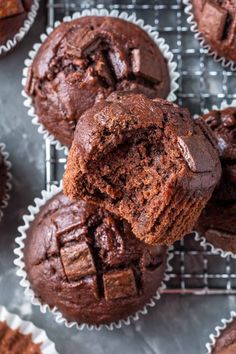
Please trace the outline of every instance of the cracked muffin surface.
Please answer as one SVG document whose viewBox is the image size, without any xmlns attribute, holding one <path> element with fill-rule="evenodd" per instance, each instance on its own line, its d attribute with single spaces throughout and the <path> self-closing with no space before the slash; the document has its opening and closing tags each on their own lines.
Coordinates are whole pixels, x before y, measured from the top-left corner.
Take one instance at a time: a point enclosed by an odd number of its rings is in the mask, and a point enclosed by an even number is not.
<svg viewBox="0 0 236 354">
<path fill-rule="evenodd" d="M 72 199 L 80 198 L 100 205 L 129 222 L 135 235 L 143 241 L 152 244 L 160 244 L 169 245 L 190 231 L 197 220 L 201 211 L 211 196 L 212 192 L 220 177 L 221 171 L 218 155 L 213 137 L 201 119 L 194 121 L 187 110 L 162 99 L 150 99 L 141 94 L 113 93 L 106 100 L 102 100 L 85 113 L 78 122 L 72 147 L 70 151 L 63 184 L 65 194 Z"/>
<path fill-rule="evenodd" d="M 24 257 L 27 276 L 36 295 L 42 302 L 52 307 L 56 306 L 67 320 L 90 324 L 110 324 L 133 314 L 142 309 L 147 302 L 155 295 L 162 282 L 166 263 L 166 247 L 159 247 L 147 246 L 135 238 L 126 222 L 119 219 L 110 213 L 94 205 L 89 204 L 83 201 L 72 202 L 60 192 L 47 202 L 41 209 L 29 229 L 25 243 Z"/>
<path fill-rule="evenodd" d="M 236 44 L 235 40 L 236 22 L 236 2 L 227 0 L 192 0 L 194 16 L 198 24 L 198 29 L 202 34 L 207 42 L 216 53 L 228 60 L 232 60 L 236 63 Z"/>
<path fill-rule="evenodd" d="M 63 144 L 69 146 L 71 145 L 76 124 L 82 114 L 98 100 L 107 96 L 115 90 L 138 92 L 143 93 L 149 97 L 167 97 L 170 90 L 170 82 L 167 62 L 154 42 L 144 30 L 132 23 L 121 19 L 109 17 L 88 16 L 68 22 L 61 23 L 49 36 L 44 42 L 38 52 L 28 73 L 27 83 L 25 88 L 27 93 L 32 97 L 34 107 L 40 122 L 53 136 Z"/>
</svg>

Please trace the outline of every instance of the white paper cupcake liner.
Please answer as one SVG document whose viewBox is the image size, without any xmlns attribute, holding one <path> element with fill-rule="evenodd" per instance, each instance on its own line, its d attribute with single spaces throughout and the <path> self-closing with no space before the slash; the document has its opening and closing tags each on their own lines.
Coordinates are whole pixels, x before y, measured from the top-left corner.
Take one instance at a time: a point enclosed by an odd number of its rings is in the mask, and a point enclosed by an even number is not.
<svg viewBox="0 0 236 354">
<path fill-rule="evenodd" d="M 187 22 L 189 23 L 191 31 L 194 33 L 195 38 L 199 41 L 201 46 L 206 52 L 209 56 L 212 56 L 215 61 L 221 63 L 222 66 L 226 68 L 230 68 L 232 71 L 236 71 L 236 64 L 233 60 L 228 60 L 220 55 L 212 49 L 212 47 L 207 42 L 204 37 L 198 29 L 198 25 L 194 17 L 194 13 L 193 9 L 192 0 L 183 0 L 183 2 L 186 6 L 184 12 L 188 15 Z"/>
<path fill-rule="evenodd" d="M 234 321 L 236 317 L 236 312 L 232 311 L 230 313 L 230 318 L 228 319 L 222 319 L 221 321 L 221 325 L 215 327 L 214 333 L 210 334 L 209 338 L 209 342 L 206 345 L 206 350 L 207 350 L 206 354 L 211 354 L 213 350 L 217 340 L 220 336 L 222 332 L 222 331 L 226 329 L 228 325 Z"/>
<path fill-rule="evenodd" d="M 0 222 L 3 216 L 3 209 L 4 209 L 8 206 L 8 202 L 10 197 L 11 183 L 12 176 L 10 172 L 11 164 L 9 160 L 9 156 L 8 152 L 6 152 L 5 148 L 6 148 L 5 144 L 1 143 L 0 144 L 0 153 L 3 157 L 5 168 L 6 166 L 6 183 L 5 187 L 4 196 L 2 200 L 0 202 Z"/>
<path fill-rule="evenodd" d="M 120 12 L 116 10 L 109 11 L 105 9 L 97 9 L 95 8 L 90 10 L 86 9 L 81 12 L 75 12 L 72 16 L 68 16 L 64 17 L 63 22 L 68 22 L 75 19 L 86 16 L 107 16 L 119 18 L 126 20 L 133 23 L 137 25 L 147 32 L 154 41 L 167 61 L 169 71 L 171 87 L 170 88 L 170 92 L 166 100 L 172 101 L 176 101 L 176 92 L 179 86 L 177 82 L 180 74 L 176 71 L 177 65 L 173 60 L 173 55 L 168 46 L 163 38 L 161 38 L 155 28 L 149 25 L 145 25 L 143 19 L 137 19 L 135 12 L 131 15 L 125 12 Z M 32 103 L 32 99 L 25 91 L 25 87 L 27 79 L 27 75 L 29 68 L 32 64 L 33 60 L 42 44 L 53 30 L 55 28 L 59 26 L 61 22 L 56 21 L 53 28 L 51 27 L 47 28 L 46 33 L 41 35 L 41 42 L 34 45 L 32 50 L 29 52 L 28 57 L 25 61 L 25 67 L 23 70 L 23 77 L 22 81 L 23 89 L 22 94 L 24 98 L 24 104 L 28 109 L 28 114 L 32 121 L 34 125 L 38 126 L 38 132 L 43 135 L 45 139 L 49 139 L 51 143 L 55 145 L 58 150 L 65 149 L 67 152 L 67 148 L 60 143 L 52 134 L 48 132 L 40 122 L 34 107 Z"/>
<path fill-rule="evenodd" d="M 0 322 L 6 322 L 9 327 L 14 330 L 19 330 L 19 332 L 25 335 L 31 334 L 33 343 L 38 344 L 40 344 L 40 347 L 42 354 L 59 354 L 56 350 L 55 345 L 47 336 L 46 332 L 43 330 L 37 327 L 31 322 L 22 320 L 18 315 L 12 314 L 8 312 L 4 306 L 0 306 Z"/>
<path fill-rule="evenodd" d="M 195 235 L 195 237 L 194 237 L 196 241 L 200 242 L 200 245 L 204 248 L 209 247 L 212 254 L 216 255 L 220 255 L 221 257 L 225 258 L 229 256 L 235 259 L 236 259 L 236 254 L 235 254 L 230 251 L 225 251 L 221 249 L 214 246 L 214 245 L 207 241 L 207 240 L 204 236 L 200 235 L 197 231 L 194 231 Z M 206 114 L 213 110 L 221 110 L 225 109 L 229 107 L 236 107 L 236 100 L 234 100 L 230 103 L 229 103 L 225 100 L 224 99 L 221 103 L 220 107 L 213 105 L 211 109 L 205 109 L 202 114 Z"/>
<path fill-rule="evenodd" d="M 31 9 L 28 13 L 27 17 L 24 22 L 22 26 L 12 39 L 9 39 L 4 45 L 0 45 L 0 56 L 12 50 L 23 38 L 27 33 L 32 25 L 36 17 L 39 6 L 39 1 L 41 0 L 33 0 L 32 4 Z"/>
<path fill-rule="evenodd" d="M 62 190 L 62 187 L 52 186 L 51 191 L 42 191 L 42 198 L 34 198 L 34 206 L 28 206 L 29 214 L 23 216 L 24 225 L 18 228 L 20 236 L 15 239 L 17 246 L 14 251 L 17 256 L 13 263 L 17 266 L 17 270 L 16 274 L 21 278 L 20 285 L 25 289 L 24 291 L 25 295 L 29 298 L 32 304 L 39 306 L 42 313 L 51 312 L 55 317 L 56 322 L 60 324 L 62 323 L 68 328 L 75 326 L 79 330 L 86 328 L 90 330 L 94 329 L 99 330 L 104 327 L 111 331 L 116 328 L 120 328 L 124 325 L 130 325 L 133 321 L 137 321 L 141 315 L 145 315 L 148 311 L 148 307 L 153 307 L 160 298 L 162 292 L 166 287 L 165 283 L 169 280 L 169 276 L 167 273 L 171 272 L 172 268 L 169 261 L 173 258 L 173 253 L 168 251 L 166 269 L 164 274 L 162 283 L 156 293 L 143 308 L 133 315 L 119 321 L 105 325 L 89 325 L 84 323 L 80 324 L 76 322 L 69 322 L 56 307 L 51 308 L 46 304 L 42 304 L 31 288 L 30 283 L 27 279 L 27 274 L 25 270 L 24 257 L 23 253 L 24 247 L 24 242 L 26 238 L 26 233 L 35 217 L 39 212 L 41 207 L 54 196 Z"/>
</svg>

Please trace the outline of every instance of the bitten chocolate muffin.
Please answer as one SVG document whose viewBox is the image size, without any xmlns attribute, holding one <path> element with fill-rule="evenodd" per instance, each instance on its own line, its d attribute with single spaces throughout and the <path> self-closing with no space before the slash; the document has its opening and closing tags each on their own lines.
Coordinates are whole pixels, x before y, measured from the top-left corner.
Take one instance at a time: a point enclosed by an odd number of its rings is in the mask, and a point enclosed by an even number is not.
<svg viewBox="0 0 236 354">
<path fill-rule="evenodd" d="M 222 177 L 219 185 L 215 190 L 211 199 L 202 213 L 196 226 L 197 231 L 207 239 L 212 245 L 225 251 L 230 251 L 236 254 L 236 107 L 230 107 L 223 110 L 214 110 L 203 116 L 203 120 L 207 123 L 212 130 L 217 141 L 220 154 L 220 158 L 222 166 Z"/>
<path fill-rule="evenodd" d="M 159 49 L 146 32 L 134 24 L 117 18 L 88 16 L 62 24 L 55 29 L 45 41 L 39 50 L 28 73 L 28 78 L 25 90 L 32 98 L 35 109 L 41 123 L 53 136 L 63 144 L 69 146 L 71 145 L 76 124 L 82 113 L 91 108 L 94 103 L 101 98 L 106 97 L 112 92 L 116 90 L 139 92 L 143 93 L 149 97 L 167 97 L 170 90 L 170 82 L 167 64 Z"/>
<path fill-rule="evenodd" d="M 214 347 L 212 351 L 212 354 L 235 354 L 236 352 L 236 322 L 235 320 L 227 326 L 225 330 L 222 331 L 220 335 L 216 340 L 215 346 Z"/>
<path fill-rule="evenodd" d="M 31 10 L 32 0 L 2 0 L 0 3 L 0 45 L 5 45 L 9 39 L 13 39 L 14 35 L 18 32 L 23 25 L 25 20 L 27 19 L 28 12 Z"/>
<path fill-rule="evenodd" d="M 64 178 L 64 188 L 65 194 L 72 199 L 81 198 L 88 201 L 96 203 L 125 219 L 131 224 L 133 233 L 140 239 L 150 244 L 158 244 L 169 245 L 190 231 L 194 225 L 220 177 L 221 171 L 220 164 L 217 152 L 213 145 L 213 140 L 205 125 L 193 120 L 187 110 L 162 99 L 156 99 L 152 100 L 140 94 L 113 93 L 110 97 L 98 103 L 81 117 L 78 123 Z"/>
<path fill-rule="evenodd" d="M 236 5 L 235 1 L 221 0 L 192 0 L 193 8 L 195 19 L 198 24 L 198 29 L 202 34 L 206 41 L 217 54 L 229 60 L 236 61 L 236 46 L 235 39 L 236 21 L 235 17 L 236 9 Z"/>
<path fill-rule="evenodd" d="M 33 290 L 43 303 L 47 303 L 52 307 L 56 306 L 68 320 L 97 325 L 115 322 L 137 312 L 153 297 L 162 282 L 165 267 L 166 251 L 164 247 L 146 246 L 135 238 L 127 224 L 106 211 L 82 201 L 72 202 L 61 193 L 47 202 L 35 219 L 28 232 L 25 243 L 24 256 L 26 271 Z"/>
<path fill-rule="evenodd" d="M 38 344 L 33 343 L 31 334 L 26 335 L 22 334 L 18 329 L 14 330 L 9 327 L 6 322 L 0 322 L 0 353 L 5 354 L 42 354 L 40 347 L 40 345 Z"/>
</svg>

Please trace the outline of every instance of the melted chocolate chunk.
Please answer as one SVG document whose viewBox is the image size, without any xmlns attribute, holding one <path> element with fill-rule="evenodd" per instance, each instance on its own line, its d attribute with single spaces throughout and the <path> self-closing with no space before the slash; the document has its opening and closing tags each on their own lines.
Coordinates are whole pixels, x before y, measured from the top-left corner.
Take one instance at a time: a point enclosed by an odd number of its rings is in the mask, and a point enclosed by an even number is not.
<svg viewBox="0 0 236 354">
<path fill-rule="evenodd" d="M 152 60 L 152 55 L 147 51 L 143 48 L 138 48 L 140 49 L 133 49 L 131 58 L 132 62 L 132 69 L 134 74 L 145 78 L 146 79 L 156 83 L 160 82 L 162 78 L 162 74 L 161 69 L 159 66 L 153 65 Z"/>
<path fill-rule="evenodd" d="M 66 275 L 69 281 L 77 280 L 83 277 L 96 273 L 96 270 L 91 252 L 86 242 L 81 243 L 69 244 L 63 247 L 60 251 L 62 261 Z"/>
<path fill-rule="evenodd" d="M 181 136 L 183 137 L 178 137 L 178 145 L 182 154 L 183 158 L 185 159 L 188 164 L 189 168 L 194 172 L 208 172 L 214 169 L 214 165 L 210 163 L 211 159 L 211 155 L 210 154 L 204 145 L 204 139 L 201 138 L 203 137 L 193 136 Z M 201 158 L 203 155 L 207 156 L 206 159 Z"/>
<path fill-rule="evenodd" d="M 132 269 L 125 269 L 123 270 L 110 272 L 103 275 L 104 284 L 105 296 L 105 297 L 107 301 L 111 300 L 118 299 L 135 296 L 137 295 L 137 291 L 134 274 Z"/>
</svg>

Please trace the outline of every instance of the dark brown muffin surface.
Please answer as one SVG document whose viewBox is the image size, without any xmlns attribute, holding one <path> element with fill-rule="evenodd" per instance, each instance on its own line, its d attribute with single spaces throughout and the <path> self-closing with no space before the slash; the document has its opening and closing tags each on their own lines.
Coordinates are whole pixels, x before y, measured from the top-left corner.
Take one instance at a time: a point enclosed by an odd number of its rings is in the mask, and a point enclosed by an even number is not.
<svg viewBox="0 0 236 354">
<path fill-rule="evenodd" d="M 40 345 L 33 342 L 32 340 L 32 336 L 31 334 L 25 335 L 21 333 L 18 329 L 14 330 L 9 327 L 6 322 L 0 322 L 0 353 L 3 354 L 42 354 L 40 347 Z"/>
<path fill-rule="evenodd" d="M 0 3 L 0 45 L 5 45 L 9 39 L 13 39 L 14 35 L 18 32 L 23 25 L 31 8 L 32 0 L 2 0 Z"/>
<path fill-rule="evenodd" d="M 216 53 L 228 60 L 236 61 L 236 45 L 235 40 L 236 20 L 235 16 L 236 12 L 236 2 L 227 0 L 192 0 L 193 6 L 194 15 L 196 20 L 198 24 L 198 29 L 202 34 L 207 42 Z"/>
<path fill-rule="evenodd" d="M 158 47 L 145 31 L 130 22 L 115 18 L 102 16 L 98 17 L 88 16 L 62 24 L 54 30 L 42 45 L 36 57 L 28 74 L 28 81 L 26 87 L 27 93 L 32 97 L 36 112 L 42 125 L 63 144 L 69 146 L 71 145 L 76 124 L 82 114 L 101 98 L 107 97 L 110 93 L 116 90 L 138 92 L 144 93 L 149 97 L 167 97 L 170 89 L 170 82 L 167 64 Z"/>
<path fill-rule="evenodd" d="M 203 116 L 204 121 L 206 122 L 213 132 L 217 142 L 220 154 L 220 158 L 222 166 L 222 173 L 223 171 L 220 187 L 214 192 L 214 199 L 225 200 L 236 200 L 236 107 L 231 107 L 221 110 L 215 110 L 211 111 Z"/>
<path fill-rule="evenodd" d="M 221 110 L 213 110 L 206 114 L 202 117 L 211 129 L 217 141 L 222 168 L 222 176 L 219 185 L 214 192 L 212 197 L 199 219 L 197 225 L 197 229 L 201 235 L 204 235 L 209 242 L 218 248 L 236 253 L 236 107 L 230 107 L 219 111 Z"/>
<path fill-rule="evenodd" d="M 220 336 L 216 339 L 216 343 L 212 351 L 212 354 L 235 354 L 236 352 L 236 322 L 235 320 L 227 326 L 226 329 L 221 332 Z"/>
<path fill-rule="evenodd" d="M 113 93 L 110 97 L 98 103 L 83 115 L 77 125 L 74 141 L 69 155 L 67 167 L 64 177 L 64 192 L 72 199 L 81 198 L 101 205 L 129 222 L 135 235 L 142 240 L 151 244 L 171 244 L 191 230 L 201 211 L 210 197 L 214 188 L 220 177 L 221 170 L 217 151 L 212 145 L 210 136 L 199 120 L 195 122 L 191 117 L 188 111 L 162 99 L 152 100 L 140 94 Z"/>
<path fill-rule="evenodd" d="M 56 306 L 68 320 L 91 324 L 107 324 L 123 319 L 141 309 L 156 292 L 162 281 L 165 267 L 166 251 L 165 247 L 148 247 L 136 239 L 126 223 L 116 218 L 106 211 L 82 201 L 71 202 L 61 193 L 47 202 L 35 219 L 29 230 L 25 244 L 24 256 L 28 278 L 34 291 L 43 303 L 47 303 L 52 307 Z"/>
</svg>

